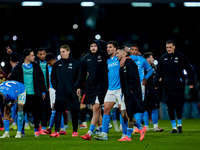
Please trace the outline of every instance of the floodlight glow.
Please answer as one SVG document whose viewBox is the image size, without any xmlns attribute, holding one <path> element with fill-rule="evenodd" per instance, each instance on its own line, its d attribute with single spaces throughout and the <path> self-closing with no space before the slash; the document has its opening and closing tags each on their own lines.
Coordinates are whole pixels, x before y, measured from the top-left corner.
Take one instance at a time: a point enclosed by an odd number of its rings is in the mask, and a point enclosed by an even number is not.
<svg viewBox="0 0 200 150">
<path fill-rule="evenodd" d="M 154 65 L 158 65 L 158 61 L 156 60 L 154 60 L 153 63 Z"/>
<path fill-rule="evenodd" d="M 17 36 L 15 35 L 12 37 L 13 41 L 16 41 L 17 40 Z"/>
<path fill-rule="evenodd" d="M 74 29 L 78 29 L 78 24 L 73 24 L 72 28 Z"/>
<path fill-rule="evenodd" d="M 5 66 L 5 62 L 3 60 L 1 63 L 2 68 L 3 67 Z"/>
<path fill-rule="evenodd" d="M 96 4 L 93 2 L 88 2 L 90 1 L 86 2 L 81 2 L 80 6 L 81 5 L 83 7 L 92 7 Z"/>
<path fill-rule="evenodd" d="M 57 58 L 57 60 L 60 60 L 61 59 L 61 55 L 58 55 Z"/>
<path fill-rule="evenodd" d="M 43 2 L 41 1 L 24 1 L 20 4 L 23 6 L 42 6 L 43 4 Z"/>
<path fill-rule="evenodd" d="M 182 4 L 186 7 L 200 7 L 200 2 L 185 2 Z"/>
<path fill-rule="evenodd" d="M 133 7 L 152 7 L 152 3 L 148 2 L 132 2 L 131 5 Z"/>
<path fill-rule="evenodd" d="M 95 39 L 100 40 L 101 38 L 101 37 L 98 33 L 95 37 Z"/>
</svg>

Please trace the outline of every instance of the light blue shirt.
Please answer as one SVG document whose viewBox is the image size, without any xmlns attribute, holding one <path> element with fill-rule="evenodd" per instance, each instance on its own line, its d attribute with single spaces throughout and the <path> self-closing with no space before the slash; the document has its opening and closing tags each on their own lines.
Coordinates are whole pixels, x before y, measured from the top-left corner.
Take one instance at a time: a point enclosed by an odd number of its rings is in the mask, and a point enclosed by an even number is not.
<svg viewBox="0 0 200 150">
<path fill-rule="evenodd" d="M 109 58 L 107 61 L 108 71 L 108 77 L 109 85 L 108 90 L 116 90 L 121 88 L 120 79 L 119 71 L 120 67 L 120 63 L 117 57 L 115 55 L 113 58 Z"/>
<path fill-rule="evenodd" d="M 141 56 L 130 55 L 131 59 L 134 60 L 135 63 L 137 64 L 140 78 L 140 82 L 142 83 L 142 81 L 145 77 L 147 79 L 152 75 L 153 71 L 152 67 L 150 65 L 147 61 L 146 59 Z M 145 69 L 147 72 L 146 77 L 145 75 L 145 71 L 144 73 Z"/>
</svg>

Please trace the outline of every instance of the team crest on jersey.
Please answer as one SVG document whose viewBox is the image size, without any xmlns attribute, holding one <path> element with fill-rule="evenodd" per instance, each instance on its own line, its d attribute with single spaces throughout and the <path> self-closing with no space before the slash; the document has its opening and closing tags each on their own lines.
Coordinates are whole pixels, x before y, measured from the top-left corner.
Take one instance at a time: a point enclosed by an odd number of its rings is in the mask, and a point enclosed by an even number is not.
<svg viewBox="0 0 200 150">
<path fill-rule="evenodd" d="M 97 58 L 100 59 L 101 59 L 101 56 L 99 54 Z"/>
<path fill-rule="evenodd" d="M 72 63 L 69 63 L 69 66 L 72 66 Z"/>
<path fill-rule="evenodd" d="M 178 57 L 175 57 L 175 60 L 178 60 Z"/>
<path fill-rule="evenodd" d="M 91 59 L 87 59 L 87 61 L 91 61 Z"/>
</svg>

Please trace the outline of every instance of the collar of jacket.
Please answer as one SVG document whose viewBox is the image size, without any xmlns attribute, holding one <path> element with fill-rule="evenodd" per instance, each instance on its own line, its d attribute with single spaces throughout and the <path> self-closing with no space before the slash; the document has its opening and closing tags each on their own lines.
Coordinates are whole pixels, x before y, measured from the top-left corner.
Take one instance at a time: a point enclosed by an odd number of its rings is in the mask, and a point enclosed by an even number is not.
<svg viewBox="0 0 200 150">
<path fill-rule="evenodd" d="M 70 57 L 67 59 L 62 59 L 61 57 L 61 60 L 60 58 L 61 62 L 70 62 L 68 61 L 72 58 Z"/>
<path fill-rule="evenodd" d="M 96 53 L 92 53 L 90 50 L 89 54 L 92 56 L 98 56 L 100 53 L 98 49 Z"/>
</svg>

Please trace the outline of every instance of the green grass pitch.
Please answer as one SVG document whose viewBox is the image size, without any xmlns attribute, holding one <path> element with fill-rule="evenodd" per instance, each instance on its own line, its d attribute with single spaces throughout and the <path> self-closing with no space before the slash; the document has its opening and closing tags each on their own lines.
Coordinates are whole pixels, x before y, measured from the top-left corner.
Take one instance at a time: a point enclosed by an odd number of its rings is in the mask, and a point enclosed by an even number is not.
<svg viewBox="0 0 200 150">
<path fill-rule="evenodd" d="M 168 134 L 172 129 L 171 124 L 169 120 L 159 120 L 159 126 L 165 129 L 163 132 L 153 132 L 153 125 L 150 125 L 150 130 L 146 132 L 144 140 L 142 141 L 139 140 L 140 136 L 139 134 L 132 134 L 132 142 L 118 142 L 118 140 L 121 136 L 122 132 L 116 132 L 113 127 L 108 135 L 108 141 L 97 141 L 92 138 L 91 141 L 86 141 L 80 138 L 80 135 L 86 134 L 89 129 L 78 129 L 79 137 L 71 137 L 72 129 L 71 122 L 68 123 L 70 127 L 67 131 L 67 135 L 62 135 L 57 138 L 49 137 L 49 135 L 40 135 L 40 137 L 34 137 L 33 128 L 25 131 L 27 137 L 19 139 L 15 139 L 14 137 L 17 131 L 15 130 L 10 130 L 10 138 L 0 139 L 0 150 L 24 150 L 22 149 L 31 150 L 89 150 L 136 150 L 140 149 L 163 150 L 163 149 L 170 150 L 174 150 L 178 149 L 183 150 L 185 149 L 190 150 L 200 150 L 200 119 L 183 119 L 182 123 L 183 123 L 183 134 L 175 133 L 177 134 Z M 5 131 L 0 131 L 1 136 Z M 88 124 L 89 126 L 89 121 Z"/>
</svg>

